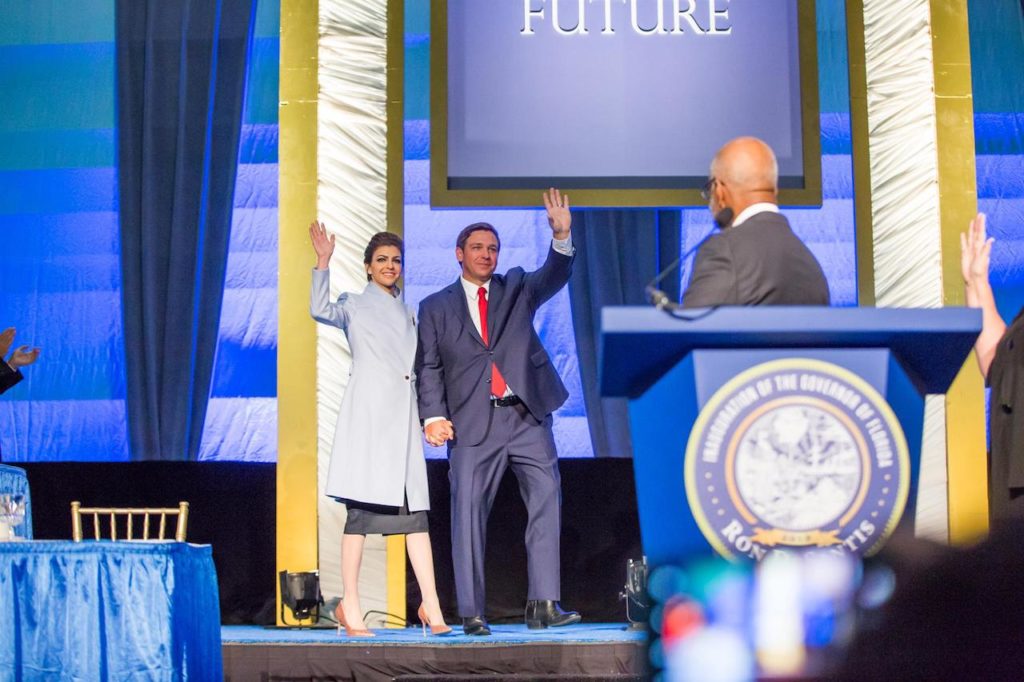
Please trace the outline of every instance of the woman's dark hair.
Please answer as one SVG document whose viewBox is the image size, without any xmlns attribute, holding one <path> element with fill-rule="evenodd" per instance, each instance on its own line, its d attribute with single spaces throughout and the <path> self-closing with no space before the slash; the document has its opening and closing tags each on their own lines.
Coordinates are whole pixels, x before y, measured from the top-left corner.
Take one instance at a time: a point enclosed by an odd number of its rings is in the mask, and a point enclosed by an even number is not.
<svg viewBox="0 0 1024 682">
<path fill-rule="evenodd" d="M 404 261 L 404 243 L 402 239 L 394 233 L 384 232 L 379 232 L 370 239 L 364 252 L 364 264 L 369 265 L 371 262 L 374 254 L 379 248 L 388 246 L 397 247 Z M 371 277 L 368 272 L 367 277 L 367 281 L 371 281 Z"/>
</svg>

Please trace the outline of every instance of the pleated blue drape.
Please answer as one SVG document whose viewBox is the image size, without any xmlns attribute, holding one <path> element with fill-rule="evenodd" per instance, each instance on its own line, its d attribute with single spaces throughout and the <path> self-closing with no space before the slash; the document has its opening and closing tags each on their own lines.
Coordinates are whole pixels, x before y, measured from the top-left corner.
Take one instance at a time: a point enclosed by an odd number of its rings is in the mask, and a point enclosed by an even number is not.
<svg viewBox="0 0 1024 682">
<path fill-rule="evenodd" d="M 129 439 L 132 459 L 184 460 L 197 458 L 207 405 L 217 339 L 229 239 L 247 65 L 256 0 L 117 0 L 116 11 L 118 159 L 122 285 Z"/>
<path fill-rule="evenodd" d="M 680 212 L 668 210 L 587 210 L 573 212 L 573 242 L 578 255 L 574 263 L 570 289 L 573 324 L 582 385 L 594 455 L 598 457 L 632 457 L 626 398 L 601 398 L 598 377 L 598 356 L 601 308 L 610 305 L 644 305 L 644 286 L 680 255 L 681 241 Z M 676 272 L 662 282 L 661 287 L 671 299 L 679 299 L 679 278 Z"/>
</svg>

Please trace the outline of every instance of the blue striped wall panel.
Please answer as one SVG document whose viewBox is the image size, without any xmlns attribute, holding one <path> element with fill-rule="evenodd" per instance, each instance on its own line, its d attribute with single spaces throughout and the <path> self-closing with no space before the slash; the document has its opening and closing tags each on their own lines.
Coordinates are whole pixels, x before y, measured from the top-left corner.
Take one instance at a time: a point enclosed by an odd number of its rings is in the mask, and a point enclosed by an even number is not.
<svg viewBox="0 0 1024 682">
<path fill-rule="evenodd" d="M 0 271 L 0 327 L 16 326 L 18 342 L 42 347 L 40 361 L 23 371 L 27 379 L 0 397 L 0 435 L 6 460 L 121 460 L 127 457 L 123 399 L 124 377 L 116 203 L 114 74 L 114 0 L 35 0 L 5 4 L 0 30 L 0 88 L 4 93 L 3 113 L 0 117 L 0 240 L 15 245 Z"/>
<path fill-rule="evenodd" d="M 116 170 L 112 167 L 90 167 L 86 168 L 60 168 L 0 171 L 0 215 L 41 213 L 46 214 L 103 211 L 116 211 Z"/>
<path fill-rule="evenodd" d="M 199 457 L 200 461 L 220 461 L 229 460 L 259 462 L 274 462 L 277 458 L 277 407 L 276 398 L 245 397 L 237 398 L 215 396 L 209 401 L 207 417 Z"/>
<path fill-rule="evenodd" d="M 4 457 L 5 462 L 34 461 L 128 461 L 127 433 L 125 427 L 124 400 L 84 399 L 67 399 L 48 400 L 0 400 L 0 423 L 6 424 L 3 435 Z"/>
</svg>

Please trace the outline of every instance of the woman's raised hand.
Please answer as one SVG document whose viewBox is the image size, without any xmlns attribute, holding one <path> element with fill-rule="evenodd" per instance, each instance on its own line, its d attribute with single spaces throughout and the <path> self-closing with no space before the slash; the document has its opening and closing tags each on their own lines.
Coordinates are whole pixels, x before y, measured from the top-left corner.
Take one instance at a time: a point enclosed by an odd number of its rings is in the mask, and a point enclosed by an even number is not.
<svg viewBox="0 0 1024 682">
<path fill-rule="evenodd" d="M 321 270 L 329 267 L 330 259 L 334 251 L 335 245 L 335 235 L 328 235 L 323 223 L 314 220 L 309 227 L 310 238 L 317 257 L 317 262 L 316 269 Z"/>
<path fill-rule="evenodd" d="M 994 239 L 986 236 L 986 215 L 980 212 L 970 223 L 967 233 L 960 233 L 961 249 L 961 268 L 964 281 L 969 286 L 980 281 L 988 282 L 991 249 Z"/>
</svg>

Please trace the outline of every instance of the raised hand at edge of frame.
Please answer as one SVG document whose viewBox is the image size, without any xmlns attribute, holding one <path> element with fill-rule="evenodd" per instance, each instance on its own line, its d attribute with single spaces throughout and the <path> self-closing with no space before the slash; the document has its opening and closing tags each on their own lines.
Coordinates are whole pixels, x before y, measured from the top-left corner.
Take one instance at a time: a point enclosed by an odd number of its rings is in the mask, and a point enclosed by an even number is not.
<svg viewBox="0 0 1024 682">
<path fill-rule="evenodd" d="M 25 345 L 17 348 L 15 350 L 7 361 L 8 365 L 13 369 L 17 370 L 21 367 L 27 366 L 32 364 L 38 359 L 40 352 L 40 348 L 32 348 Z"/>
<path fill-rule="evenodd" d="M 987 237 L 986 230 L 986 217 L 984 213 L 978 213 L 969 225 L 967 233 L 960 233 L 961 251 L 961 272 L 965 282 L 969 286 L 980 281 L 988 282 L 990 263 L 990 255 L 994 238 Z"/>
</svg>

